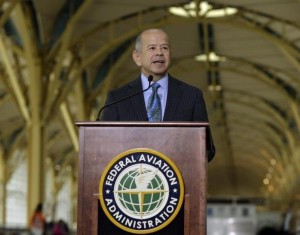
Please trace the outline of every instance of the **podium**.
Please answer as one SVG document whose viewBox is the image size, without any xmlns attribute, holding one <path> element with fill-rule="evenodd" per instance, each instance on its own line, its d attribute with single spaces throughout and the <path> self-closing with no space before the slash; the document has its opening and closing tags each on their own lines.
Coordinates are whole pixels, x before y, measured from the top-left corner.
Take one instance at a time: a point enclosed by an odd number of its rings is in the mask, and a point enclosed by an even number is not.
<svg viewBox="0 0 300 235">
<path fill-rule="evenodd" d="M 182 235 L 206 235 L 206 184 L 207 180 L 206 171 L 207 162 L 206 155 L 206 130 L 209 125 L 208 123 L 188 122 L 163 122 L 159 123 L 139 122 L 75 122 L 79 129 L 79 150 L 78 173 L 78 200 L 77 223 L 77 235 L 101 235 L 101 220 L 99 220 L 99 184 L 101 176 L 105 168 L 113 158 L 121 153 L 131 149 L 142 148 L 152 149 L 162 153 L 170 158 L 181 172 L 184 182 L 184 198 L 182 212 L 183 216 L 179 219 L 183 225 L 184 231 Z"/>
</svg>

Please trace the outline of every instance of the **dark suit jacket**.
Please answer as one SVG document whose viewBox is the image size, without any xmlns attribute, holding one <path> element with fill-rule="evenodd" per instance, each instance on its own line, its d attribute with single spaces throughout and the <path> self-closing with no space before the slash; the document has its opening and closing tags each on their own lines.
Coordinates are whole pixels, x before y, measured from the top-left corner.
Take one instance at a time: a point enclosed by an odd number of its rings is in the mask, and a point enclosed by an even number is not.
<svg viewBox="0 0 300 235">
<path fill-rule="evenodd" d="M 187 84 L 169 75 L 167 102 L 163 121 L 185 121 L 190 122 L 195 121 L 204 122 L 208 122 L 208 117 L 202 91 L 197 88 Z M 147 113 L 144 100 L 143 93 L 132 97 L 104 109 L 101 118 L 102 121 L 148 121 Z M 138 92 L 142 91 L 142 84 L 140 76 L 139 78 L 124 86 L 108 93 L 106 105 Z M 215 149 L 212 137 L 208 127 L 207 150 L 207 157 L 209 162 L 214 157 L 215 153 Z"/>
<path fill-rule="evenodd" d="M 198 89 L 174 78 L 169 75 L 167 102 L 163 121 L 183 121 L 192 122 L 190 121 L 208 122 L 208 117 L 202 92 Z M 143 93 L 127 98 L 126 97 L 142 91 L 142 83 L 140 77 L 130 83 L 109 93 L 107 97 L 106 104 L 107 105 L 125 98 L 125 99 L 104 109 L 101 118 L 102 121 L 148 121 L 146 108 L 145 105 Z M 168 234 L 177 235 L 182 235 L 184 229 L 182 221 L 183 221 L 183 208 L 181 208 L 180 212 L 170 224 L 161 230 L 155 233 L 155 235 L 164 235 Z M 126 233 L 115 226 L 106 218 L 100 206 L 99 222 L 104 230 L 103 233 L 97 233 L 100 235 L 112 234 L 117 235 L 132 234 L 130 233 Z M 215 149 L 209 128 L 208 127 L 207 136 L 207 157 L 209 162 L 214 157 Z"/>
</svg>

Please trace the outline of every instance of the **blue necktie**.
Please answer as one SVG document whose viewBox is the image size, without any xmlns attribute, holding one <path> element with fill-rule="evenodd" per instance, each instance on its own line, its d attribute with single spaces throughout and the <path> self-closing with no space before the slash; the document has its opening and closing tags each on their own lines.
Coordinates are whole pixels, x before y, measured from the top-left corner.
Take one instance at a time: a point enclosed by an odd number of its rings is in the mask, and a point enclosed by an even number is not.
<svg viewBox="0 0 300 235">
<path fill-rule="evenodd" d="M 158 122 L 162 121 L 162 116 L 161 103 L 159 95 L 158 95 L 157 91 L 160 86 L 158 83 L 153 83 L 152 88 L 152 93 L 149 98 L 147 108 L 147 113 L 149 121 L 150 122 Z"/>
</svg>

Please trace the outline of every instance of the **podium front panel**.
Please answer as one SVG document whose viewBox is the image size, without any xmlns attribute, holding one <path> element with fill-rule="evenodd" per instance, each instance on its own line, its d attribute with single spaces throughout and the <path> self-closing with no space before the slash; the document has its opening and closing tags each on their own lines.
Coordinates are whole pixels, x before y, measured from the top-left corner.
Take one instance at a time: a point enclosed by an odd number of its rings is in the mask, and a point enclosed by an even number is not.
<svg viewBox="0 0 300 235">
<path fill-rule="evenodd" d="M 206 133 L 207 123 L 164 123 L 160 124 L 138 123 L 103 123 L 79 122 L 79 152 L 78 189 L 78 217 L 77 234 L 86 235 L 86 234 L 97 235 L 97 219 L 99 182 L 103 171 L 109 162 L 119 154 L 131 149 L 142 148 L 148 148 L 159 152 L 169 157 L 176 165 L 183 176 L 185 187 L 185 194 L 189 194 L 190 210 L 189 230 L 191 235 L 198 234 L 202 235 L 206 234 L 206 166 L 207 162 L 206 157 Z"/>
</svg>

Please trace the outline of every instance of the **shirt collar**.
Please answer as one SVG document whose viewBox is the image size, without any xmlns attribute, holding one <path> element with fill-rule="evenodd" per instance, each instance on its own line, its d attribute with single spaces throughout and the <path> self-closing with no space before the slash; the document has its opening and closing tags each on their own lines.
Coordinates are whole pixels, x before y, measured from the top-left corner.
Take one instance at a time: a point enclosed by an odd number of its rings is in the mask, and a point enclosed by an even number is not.
<svg viewBox="0 0 300 235">
<path fill-rule="evenodd" d="M 164 77 L 157 81 L 157 83 L 159 83 L 162 89 L 165 90 L 167 89 L 168 85 L 168 79 L 169 77 L 167 73 Z M 147 77 L 143 74 L 141 74 L 141 78 L 143 89 L 147 89 L 149 85 L 148 78 L 149 77 Z M 151 84 L 153 83 L 152 81 Z"/>
</svg>

